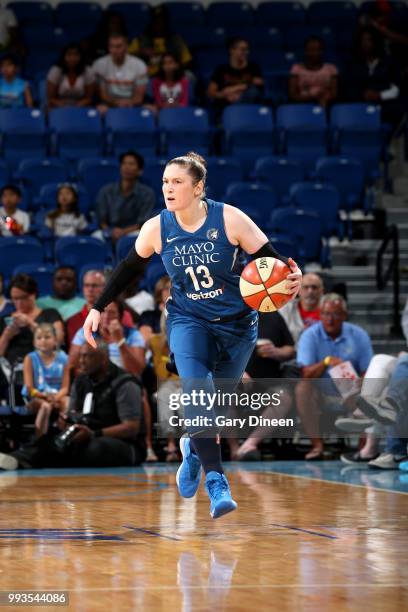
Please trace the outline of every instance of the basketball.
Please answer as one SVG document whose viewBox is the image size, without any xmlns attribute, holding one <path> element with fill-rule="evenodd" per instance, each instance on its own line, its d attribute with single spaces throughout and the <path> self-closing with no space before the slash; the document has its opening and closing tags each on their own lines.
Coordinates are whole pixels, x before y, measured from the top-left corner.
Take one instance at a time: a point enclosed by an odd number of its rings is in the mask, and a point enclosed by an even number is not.
<svg viewBox="0 0 408 612">
<path fill-rule="evenodd" d="M 272 257 L 262 257 L 248 263 L 242 273 L 240 279 L 240 289 L 241 295 L 246 304 L 251 308 L 261 312 L 273 312 L 281 308 L 291 299 L 291 295 L 286 287 L 286 277 L 292 272 L 287 265 L 281 261 Z"/>
</svg>

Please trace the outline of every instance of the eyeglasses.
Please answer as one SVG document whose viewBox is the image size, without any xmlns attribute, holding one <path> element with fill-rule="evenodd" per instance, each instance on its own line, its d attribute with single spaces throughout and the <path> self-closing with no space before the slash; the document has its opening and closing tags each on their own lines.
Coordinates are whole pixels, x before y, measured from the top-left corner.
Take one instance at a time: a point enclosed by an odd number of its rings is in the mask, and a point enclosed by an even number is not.
<svg viewBox="0 0 408 612">
<path fill-rule="evenodd" d="M 321 318 L 332 318 L 335 320 L 339 320 L 343 318 L 344 314 L 342 313 L 333 313 L 321 312 L 320 314 Z"/>
</svg>

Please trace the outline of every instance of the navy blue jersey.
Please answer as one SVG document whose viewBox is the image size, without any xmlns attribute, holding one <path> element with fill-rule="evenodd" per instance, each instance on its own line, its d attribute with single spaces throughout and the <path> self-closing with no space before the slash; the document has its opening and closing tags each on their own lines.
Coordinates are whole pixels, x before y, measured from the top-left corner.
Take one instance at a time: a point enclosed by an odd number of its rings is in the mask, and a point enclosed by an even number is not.
<svg viewBox="0 0 408 612">
<path fill-rule="evenodd" d="M 161 256 L 172 284 L 172 305 L 181 311 L 209 321 L 214 321 L 251 311 L 242 300 L 239 288 L 239 278 L 243 267 L 240 248 L 231 244 L 226 236 L 223 215 L 225 204 L 206 199 L 208 214 L 204 223 L 196 232 L 187 232 L 180 227 L 173 212 L 163 210 L 160 215 L 162 249 Z"/>
</svg>

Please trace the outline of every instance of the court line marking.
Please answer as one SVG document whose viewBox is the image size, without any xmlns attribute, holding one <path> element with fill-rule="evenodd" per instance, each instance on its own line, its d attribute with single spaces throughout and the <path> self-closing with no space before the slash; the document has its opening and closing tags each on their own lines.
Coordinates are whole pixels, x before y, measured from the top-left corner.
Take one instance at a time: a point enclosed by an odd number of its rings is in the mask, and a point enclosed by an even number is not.
<svg viewBox="0 0 408 612">
<path fill-rule="evenodd" d="M 326 538 L 331 539 L 339 539 L 339 537 L 337 536 L 326 534 L 321 533 L 303 528 L 293 526 L 289 525 L 275 523 L 271 523 L 270 525 L 279 527 L 291 530 L 302 532 L 308 534 Z"/>
<path fill-rule="evenodd" d="M 121 527 L 128 529 L 132 531 L 136 531 L 155 536 L 175 541 L 183 541 L 183 539 L 181 538 L 170 536 L 165 535 L 155 531 L 149 530 L 142 528 L 135 527 L 128 525 L 124 525 Z"/>
<path fill-rule="evenodd" d="M 258 589 L 270 589 L 293 588 L 307 589 L 312 588 L 343 588 L 347 587 L 360 588 L 386 588 L 407 587 L 406 583 L 386 583 L 382 584 L 374 583 L 331 583 L 295 584 L 291 583 L 289 584 L 261 584 L 217 585 L 212 586 L 206 585 L 157 585 L 126 587 L 116 587 L 112 588 L 106 587 L 88 587 L 74 589 L 66 588 L 68 593 L 91 592 L 114 592 L 119 591 L 124 592 L 128 591 L 171 590 L 183 591 L 184 589 L 189 590 L 205 590 L 218 589 L 222 590 L 255 588 Z"/>
</svg>

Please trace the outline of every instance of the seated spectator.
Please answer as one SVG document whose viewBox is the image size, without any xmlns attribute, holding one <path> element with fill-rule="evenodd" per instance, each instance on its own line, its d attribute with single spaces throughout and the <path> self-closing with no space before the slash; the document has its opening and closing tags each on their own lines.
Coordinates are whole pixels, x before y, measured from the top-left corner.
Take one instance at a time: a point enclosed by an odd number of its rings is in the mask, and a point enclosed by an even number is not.
<svg viewBox="0 0 408 612">
<path fill-rule="evenodd" d="M 245 380 L 257 379 L 277 379 L 283 377 L 282 365 L 295 357 L 294 341 L 284 319 L 278 312 L 264 314 L 260 313 L 259 318 L 258 341 L 247 366 Z M 258 447 L 262 440 L 268 436 L 267 428 L 261 427 L 254 430 L 245 442 L 238 448 L 234 448 L 234 439 L 229 439 L 232 458 L 244 461 L 250 459 L 260 459 Z M 282 393 L 280 406 L 268 406 L 262 414 L 268 418 L 276 419 L 283 418 L 291 409 L 292 401 L 288 393 Z M 259 380 L 257 384 L 257 389 L 265 390 L 271 395 L 277 391 L 266 382 Z"/>
<path fill-rule="evenodd" d="M 324 291 L 323 282 L 319 275 L 315 273 L 306 273 L 303 277 L 298 300 L 292 300 L 279 310 L 280 314 L 284 319 L 296 344 L 303 331 L 320 320 L 320 301 Z"/>
<path fill-rule="evenodd" d="M 3 284 L 4 278 L 3 280 L 3 276 L 0 272 L 0 317 L 7 317 L 14 310 L 14 306 L 10 300 L 6 298 L 3 292 L 4 289 Z"/>
<path fill-rule="evenodd" d="M 18 39 L 18 25 L 16 17 L 13 11 L 0 5 L 0 51 L 10 50 L 21 51 Z"/>
<path fill-rule="evenodd" d="M 229 63 L 221 65 L 217 67 L 211 78 L 207 91 L 208 98 L 214 103 L 215 108 L 221 112 L 226 105 L 234 103 L 259 103 L 262 99 L 264 81 L 259 66 L 255 63 L 249 60 L 250 45 L 245 39 L 235 38 L 229 42 L 228 48 L 229 58 Z"/>
<path fill-rule="evenodd" d="M 123 34 L 111 34 L 109 38 L 109 54 L 96 60 L 93 65 L 93 71 L 97 82 L 98 94 L 100 101 L 98 108 L 99 112 L 104 113 L 110 108 L 128 108 L 143 105 L 147 83 L 147 66 L 141 59 L 128 55 L 128 40 Z"/>
<path fill-rule="evenodd" d="M 18 208 L 18 206 L 21 201 L 22 195 L 20 189 L 14 185 L 6 185 L 1 189 L 0 224 L 0 235 L 5 236 L 12 236 L 24 234 L 28 232 L 30 227 L 30 217 L 26 212 Z"/>
<path fill-rule="evenodd" d="M 400 91 L 397 84 L 399 79 L 390 60 L 385 56 L 380 36 L 373 28 L 362 28 L 358 33 L 352 61 L 345 73 L 345 82 L 344 87 L 346 96 L 350 101 L 380 104 L 382 108 L 382 114 L 384 122 L 397 125 L 400 121 L 403 110 L 399 97 Z"/>
<path fill-rule="evenodd" d="M 29 400 L 27 406 L 30 411 L 36 414 L 35 429 L 38 438 L 48 432 L 50 419 L 52 412 L 59 412 L 65 410 L 64 400 L 67 398 L 69 390 L 69 370 L 67 366 L 68 357 L 66 353 L 58 348 L 55 329 L 51 323 L 40 323 L 35 330 L 33 343 L 35 350 L 25 356 L 23 365 L 24 371 L 24 381 L 23 396 Z"/>
<path fill-rule="evenodd" d="M 344 299 L 339 294 L 330 293 L 322 297 L 320 308 L 321 321 L 312 326 L 304 331 L 299 339 L 297 355 L 297 361 L 300 368 L 303 380 L 299 382 L 295 390 L 297 409 L 305 431 L 312 442 L 312 447 L 305 457 L 309 461 L 323 458 L 323 441 L 320 437 L 319 418 L 323 398 L 322 393 L 323 387 L 328 400 L 337 408 L 341 408 L 342 400 L 330 378 L 329 368 L 350 360 L 359 377 L 363 377 L 373 355 L 371 341 L 368 335 L 360 326 L 346 322 L 347 314 L 347 305 Z M 313 379 L 327 379 L 327 384 L 318 385 Z"/>
<path fill-rule="evenodd" d="M 109 352 L 110 360 L 119 367 L 135 375 L 140 376 L 145 367 L 145 343 L 142 336 L 139 331 L 132 327 L 125 326 L 121 323 L 124 313 L 124 307 L 121 302 L 117 301 L 109 304 L 101 314 L 101 321 L 98 333 L 109 348 Z M 76 371 L 79 361 L 80 349 L 86 342 L 82 326 L 74 336 L 69 352 L 70 368 Z"/>
<path fill-rule="evenodd" d="M 0 81 L 0 108 L 12 108 L 33 107 L 33 100 L 30 88 L 28 83 L 18 76 L 19 67 L 16 59 L 11 55 L 6 55 L 2 57 L 0 70 L 1 74 Z"/>
<path fill-rule="evenodd" d="M 91 64 L 97 59 L 104 56 L 108 53 L 109 41 L 109 37 L 114 34 L 121 34 L 127 38 L 128 33 L 124 16 L 120 13 L 108 9 L 103 11 L 101 18 L 94 33 L 84 39 L 80 43 L 80 47 L 84 54 L 86 59 L 86 64 Z"/>
<path fill-rule="evenodd" d="M 170 53 L 166 53 L 162 57 L 158 74 L 152 80 L 152 87 L 154 108 L 159 110 L 165 108 L 175 108 L 188 106 L 189 102 L 189 83 L 176 57 Z"/>
<path fill-rule="evenodd" d="M 144 459 L 146 454 L 143 431 L 142 395 L 138 380 L 109 361 L 108 347 L 100 340 L 96 350 L 85 343 L 81 349 L 80 359 L 81 365 L 81 375 L 75 379 L 70 391 L 69 410 L 58 422 L 62 432 L 56 437 L 52 432 L 36 440 L 31 444 L 21 448 L 9 455 L 0 453 L 0 469 L 17 469 L 23 467 L 93 467 L 139 465 Z"/>
<path fill-rule="evenodd" d="M 79 210 L 77 190 L 71 185 L 61 185 L 57 192 L 57 208 L 47 214 L 45 221 L 46 226 L 50 228 L 56 237 L 75 236 L 82 232 L 88 226 L 85 216 Z"/>
<path fill-rule="evenodd" d="M 103 272 L 99 270 L 90 270 L 83 276 L 82 293 L 85 303 L 80 311 L 70 317 L 66 320 L 67 346 L 69 348 L 76 333 L 83 325 L 90 310 L 101 294 L 105 286 L 105 277 Z"/>
<path fill-rule="evenodd" d="M 116 241 L 123 236 L 131 234 L 136 235 L 145 221 L 149 218 L 155 205 L 155 196 L 153 190 L 139 181 L 144 165 L 144 158 L 137 153 L 130 151 L 120 155 L 120 182 L 107 184 L 101 189 L 97 197 L 96 214 L 101 230 L 110 232 L 112 240 Z"/>
<path fill-rule="evenodd" d="M 47 76 L 47 91 L 48 109 L 70 106 L 85 107 L 92 105 L 94 94 L 94 88 L 95 81 L 94 76 L 90 68 L 86 66 L 82 52 L 78 45 L 69 45 L 62 52 L 59 60 L 57 64 L 51 67 Z"/>
<path fill-rule="evenodd" d="M 324 53 L 323 43 L 318 37 L 311 37 L 305 42 L 304 57 L 304 62 L 294 64 L 291 69 L 289 84 L 289 100 L 293 102 L 311 102 L 326 107 L 336 99 L 338 94 L 338 72 L 337 68 L 334 64 L 324 63 L 323 57 Z"/>
<path fill-rule="evenodd" d="M 53 295 L 49 295 L 41 297 L 37 300 L 37 305 L 41 308 L 52 308 L 57 310 L 64 321 L 80 311 L 86 302 L 83 298 L 76 295 L 77 283 L 76 272 L 74 268 L 67 266 L 60 266 L 54 271 L 53 278 Z"/>
<path fill-rule="evenodd" d="M 188 67 L 192 60 L 192 56 L 183 38 L 178 34 L 172 32 L 169 24 L 168 13 L 167 9 L 165 5 L 155 7 L 152 11 L 152 15 L 151 20 L 146 29 L 139 37 L 132 40 L 129 46 L 129 53 L 136 55 L 142 58 L 148 67 L 148 72 L 150 77 L 156 76 L 159 71 L 161 62 L 165 54 L 170 54 L 175 57 L 184 69 Z"/>
<path fill-rule="evenodd" d="M 147 310 L 142 313 L 139 320 L 139 330 L 147 344 L 149 342 L 153 334 L 159 334 L 161 330 L 160 324 L 166 301 L 170 295 L 171 285 L 170 278 L 166 275 L 157 281 L 154 291 L 155 310 Z"/>
</svg>

